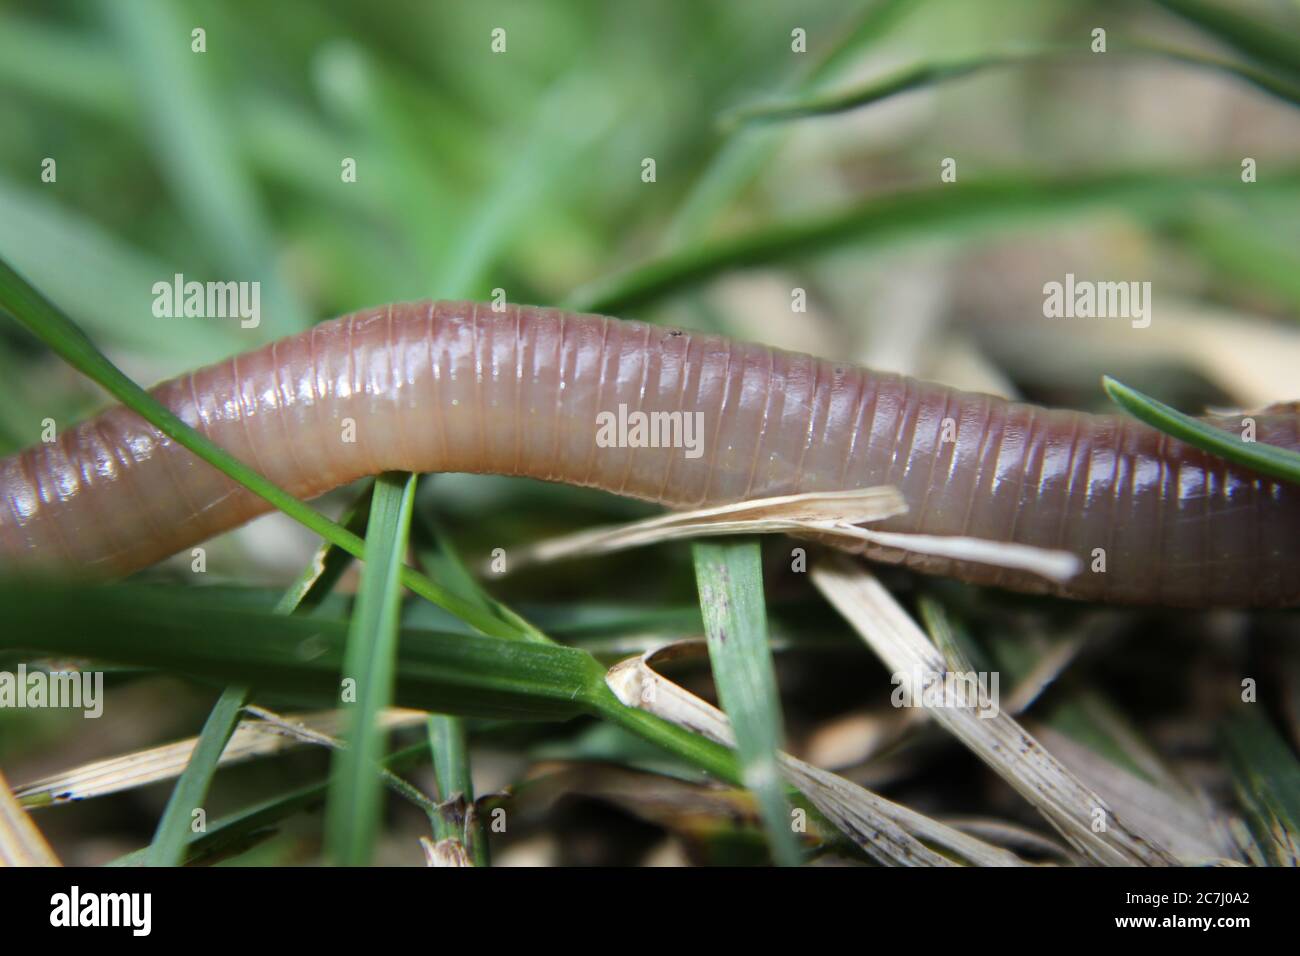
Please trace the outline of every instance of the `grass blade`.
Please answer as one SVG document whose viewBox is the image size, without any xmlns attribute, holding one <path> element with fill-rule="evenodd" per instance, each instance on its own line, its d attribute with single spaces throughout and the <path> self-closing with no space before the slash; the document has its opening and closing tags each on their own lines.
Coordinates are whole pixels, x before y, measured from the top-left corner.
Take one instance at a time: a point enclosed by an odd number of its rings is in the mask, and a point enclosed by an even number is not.
<svg viewBox="0 0 1300 956">
<path fill-rule="evenodd" d="M 813 582 L 892 672 L 899 687 L 906 687 L 914 702 L 926 708 L 929 715 L 995 771 L 1042 813 L 1072 846 L 1099 865 L 1169 865 L 1175 862 L 1165 849 L 1118 817 L 1113 810 L 999 707 L 996 691 L 991 690 L 988 709 L 967 701 L 964 706 L 952 706 L 952 700 L 933 707 L 921 691 L 925 681 L 949 673 L 949 667 L 938 649 L 895 599 L 865 568 L 839 558 L 811 569 Z"/>
<path fill-rule="evenodd" d="M 145 864 L 152 867 L 177 866 L 183 858 L 187 835 L 192 829 L 192 814 L 203 805 L 222 754 L 235 729 L 248 698 L 248 688 L 233 684 L 225 689 L 208 715 L 187 765 L 174 787 L 147 853 Z"/>
<path fill-rule="evenodd" d="M 462 846 L 474 866 L 487 866 L 489 862 L 486 830 L 476 812 L 466 730 L 462 718 L 443 714 L 434 714 L 429 716 L 427 728 L 440 807 L 432 822 L 439 847 L 450 840 Z M 485 593 L 463 562 L 443 528 L 427 514 L 424 521 L 417 524 L 414 536 L 419 561 L 435 580 L 442 582 L 451 591 L 508 621 L 520 621 L 526 629 L 531 627 L 511 611 Z"/>
<path fill-rule="evenodd" d="M 779 770 L 820 813 L 862 850 L 885 865 L 950 866 L 953 862 L 926 846 L 923 840 L 948 849 L 978 865 L 1021 865 L 1016 856 L 878 795 L 854 783 L 779 751 L 776 756 Z M 619 699 L 690 729 L 701 738 L 734 747 L 735 735 L 726 714 L 658 674 L 653 665 L 692 653 L 695 643 L 679 643 L 621 662 L 609 671 L 606 681 Z"/>
<path fill-rule="evenodd" d="M 1258 844 L 1263 847 L 1275 866 L 1300 866 L 1300 763 L 1268 720 L 1256 713 L 1237 715 L 1224 726 L 1222 735 L 1240 800 L 1248 815 L 1252 831 Z"/>
<path fill-rule="evenodd" d="M 29 782 L 15 789 L 14 794 L 24 806 L 34 808 L 76 803 L 177 779 L 186 768 L 198 742 L 197 736 L 134 751 L 79 765 Z M 279 754 L 306 745 L 303 735 L 291 736 L 266 720 L 251 715 L 247 710 L 220 756 L 220 766 L 224 767 Z M 342 727 L 342 713 L 336 710 L 294 715 L 286 719 L 295 727 L 326 736 L 337 735 Z M 423 712 L 406 709 L 392 709 L 384 715 L 385 725 L 394 728 L 411 726 L 426 721 Z"/>
<path fill-rule="evenodd" d="M 1018 176 L 903 190 L 863 200 L 847 209 L 771 225 L 743 235 L 696 244 L 575 291 L 566 302 L 571 308 L 624 315 L 728 270 L 811 256 L 840 246 L 894 243 L 908 237 L 1009 228 L 1036 222 L 1058 222 L 1063 216 L 1117 207 L 1137 216 L 1181 207 L 1191 195 L 1208 196 L 1235 190 L 1241 185 L 1238 171 L 1179 172 L 1153 170 L 1040 179 Z M 1288 192 L 1300 181 L 1300 171 L 1293 167 L 1251 187 L 1256 190 Z"/>
<path fill-rule="evenodd" d="M 192 812 L 203 804 L 222 756 L 239 722 L 239 717 L 250 696 L 249 687 L 233 684 L 224 690 L 207 718 L 188 761 L 173 790 L 147 853 L 146 866 L 176 866 L 182 861 Z M 277 613 L 291 614 L 301 606 L 312 607 L 332 589 L 352 559 L 329 543 L 322 543 L 313 559 L 287 591 L 277 607 Z M 355 533 L 368 519 L 373 483 L 349 510 L 343 525 Z"/>
<path fill-rule="evenodd" d="M 1243 53 L 1293 76 L 1300 76 L 1300 45 L 1293 31 L 1277 25 L 1269 25 L 1234 10 L 1225 4 L 1208 2 L 1204 0 L 1155 0 L 1163 7 L 1190 22 L 1195 24 L 1221 41 Z"/>
<path fill-rule="evenodd" d="M 36 653 L 50 652 L 160 669 L 206 682 L 249 684 L 297 708 L 337 708 L 348 622 L 323 615 L 279 615 L 232 603 L 227 593 L 205 593 L 209 589 L 118 585 L 92 588 L 34 581 L 0 581 L 0 605 L 5 608 L 6 626 L 0 630 L 0 649 Z M 589 711 L 602 685 L 604 669 L 584 651 L 544 643 L 411 628 L 402 630 L 396 695 L 400 706 L 471 716 L 525 719 L 566 719 Z"/>
<path fill-rule="evenodd" d="M 757 799 L 774 859 L 782 866 L 799 865 L 802 855 L 790 824 L 790 810 L 777 760 L 783 735 L 779 697 L 768 638 L 759 542 L 751 540 L 693 544 L 693 555 L 711 663 L 721 704 L 734 729 L 743 780 Z"/>
<path fill-rule="evenodd" d="M 260 834 L 292 815 L 317 808 L 325 798 L 329 781 L 320 781 L 237 812 L 214 823 L 205 834 L 189 834 L 183 862 L 187 865 L 210 862 L 246 848 Z M 429 755 L 424 744 L 416 744 L 388 754 L 383 763 L 384 768 L 394 773 L 413 768 Z M 122 856 L 107 865 L 113 866 L 137 866 L 142 864 L 147 852 L 147 847 Z"/>
<path fill-rule="evenodd" d="M 392 700 L 399 622 L 400 590 L 399 570 L 408 540 L 415 485 L 415 475 L 386 473 L 376 480 L 366 543 L 371 559 L 363 568 L 357 602 L 350 622 L 343 674 L 344 681 L 355 681 L 355 694 L 345 748 L 334 756 L 326 823 L 327 845 L 330 855 L 340 864 L 356 866 L 368 865 L 380 823 L 382 782 L 376 771 L 384 749 L 384 736 L 378 725 L 379 714 Z"/>
<path fill-rule="evenodd" d="M 463 846 L 474 866 L 488 866 L 488 850 L 485 830 L 476 810 L 465 727 L 461 718 L 444 715 L 431 715 L 428 720 L 428 735 L 438 793 L 439 808 L 432 821 L 435 835 L 439 843 L 449 840 Z"/>
<path fill-rule="evenodd" d="M 0 867 L 13 866 L 59 866 L 60 862 L 27 812 L 14 797 L 4 776 L 0 772 Z"/>
<path fill-rule="evenodd" d="M 1239 78 L 1292 105 L 1300 105 L 1300 88 L 1251 66 L 1193 51 L 1145 43 L 1114 45 L 1104 57 L 1073 47 L 1051 47 L 984 54 L 944 63 L 924 63 L 908 67 L 850 90 L 741 107 L 724 115 L 720 120 L 725 127 L 751 123 L 784 121 L 838 114 L 870 106 L 900 94 L 944 84 L 993 69 L 1060 62 L 1072 59 L 1103 63 L 1111 56 L 1162 58 L 1186 65 L 1220 71 Z"/>
<path fill-rule="evenodd" d="M 1182 413 L 1106 375 L 1103 379 L 1103 386 L 1110 398 L 1136 418 L 1180 440 L 1234 463 L 1283 480 L 1300 483 L 1300 453 L 1262 443 L 1245 441 L 1240 437 Z"/>
<path fill-rule="evenodd" d="M 758 173 L 776 151 L 782 140 L 779 130 L 747 129 L 730 136 L 711 160 L 705 172 L 696 179 L 675 215 L 665 237 L 664 248 L 673 249 L 698 239 L 723 207 L 737 195 Z M 827 55 L 795 84 L 798 93 L 812 93 L 826 80 L 835 76 L 892 27 L 901 14 L 920 5 L 914 0 L 879 0 L 852 14 L 848 25 Z"/>
</svg>

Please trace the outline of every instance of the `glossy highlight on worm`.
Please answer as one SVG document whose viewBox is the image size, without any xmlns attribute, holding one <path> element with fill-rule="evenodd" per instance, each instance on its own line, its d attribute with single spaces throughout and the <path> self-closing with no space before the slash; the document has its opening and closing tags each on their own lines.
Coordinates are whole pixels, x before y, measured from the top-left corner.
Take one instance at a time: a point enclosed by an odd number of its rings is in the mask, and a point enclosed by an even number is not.
<svg viewBox="0 0 1300 956">
<path fill-rule="evenodd" d="M 798 492 L 895 485 L 910 511 L 874 527 L 884 531 L 967 536 L 1070 551 L 1082 560 L 1084 571 L 1066 584 L 1051 583 L 1027 572 L 870 545 L 858 546 L 868 557 L 983 584 L 1090 600 L 1184 606 L 1289 606 L 1300 602 L 1300 488 L 1234 466 L 1125 417 L 1050 410 L 719 337 L 553 309 L 423 301 L 364 310 L 156 386 L 152 394 L 190 425 L 297 496 L 310 498 L 360 477 L 387 470 L 500 473 L 593 487 L 681 508 Z M 267 504 L 120 406 L 0 462 L 0 571 L 59 570 L 102 577 L 128 574 L 270 510 Z M 693 456 L 665 443 L 598 441 L 598 420 L 639 413 L 659 423 L 686 416 L 703 425 L 702 452 Z M 1300 448 L 1300 418 L 1293 404 L 1254 414 L 1258 441 Z M 1240 428 L 1239 416 L 1207 419 L 1225 430 Z"/>
</svg>

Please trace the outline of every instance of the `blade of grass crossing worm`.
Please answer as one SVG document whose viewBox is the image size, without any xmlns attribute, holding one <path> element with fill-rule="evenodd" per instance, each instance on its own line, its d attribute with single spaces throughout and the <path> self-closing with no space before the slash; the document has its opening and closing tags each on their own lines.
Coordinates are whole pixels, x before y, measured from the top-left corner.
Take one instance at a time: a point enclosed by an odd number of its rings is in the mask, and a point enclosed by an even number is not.
<svg viewBox="0 0 1300 956">
<path fill-rule="evenodd" d="M 367 551 L 371 556 L 362 571 L 358 597 L 349 628 L 343 672 L 344 704 L 351 704 L 351 716 L 345 749 L 334 755 L 327 811 L 326 838 L 331 857 L 338 863 L 357 866 L 369 864 L 381 814 L 381 781 L 375 769 L 383 753 L 383 735 L 377 727 L 378 712 L 391 704 L 399 624 L 400 584 L 399 571 L 409 536 L 415 481 L 415 475 L 387 473 L 377 477 L 366 539 Z M 349 700 L 346 687 L 355 687 L 355 700 Z"/>
<path fill-rule="evenodd" d="M 774 859 L 781 865 L 798 865 L 801 859 L 798 841 L 791 827 L 791 814 L 777 760 L 783 734 L 779 697 L 768 637 L 762 578 L 760 545 L 755 541 L 726 541 L 693 544 L 694 562 L 711 663 L 720 701 L 732 724 L 737 742 L 742 778 L 757 799 Z"/>
<path fill-rule="evenodd" d="M 321 542 L 311 560 L 303 569 L 298 577 L 283 594 L 274 611 L 285 614 L 299 613 L 316 608 L 333 590 L 354 559 L 352 555 L 328 542 Z M 354 534 L 359 534 L 367 527 L 373 500 L 374 481 L 367 481 L 342 516 L 341 522 L 344 528 Z"/>
<path fill-rule="evenodd" d="M 364 558 L 365 544 L 358 536 L 288 493 L 193 429 L 136 384 L 102 354 L 74 322 L 0 258 L 0 313 L 11 316 L 77 369 L 163 433 L 310 530 L 355 557 Z M 416 594 L 449 611 L 483 633 L 493 636 L 517 637 L 515 630 L 481 609 L 442 588 L 410 567 L 401 567 L 401 582 Z"/>
<path fill-rule="evenodd" d="M 1110 398 L 1136 418 L 1180 440 L 1232 462 L 1273 477 L 1300 484 L 1300 453 L 1262 443 L 1249 441 L 1180 412 L 1106 375 L 1103 379 L 1103 386 Z"/>
<path fill-rule="evenodd" d="M 1259 845 L 1264 848 L 1272 863 L 1279 866 L 1300 866 L 1300 763 L 1267 719 L 1249 710 L 1257 705 L 1251 704 L 1246 714 L 1235 717 L 1224 726 L 1222 735 L 1239 797 L 1249 817 L 1251 828 Z"/>
<path fill-rule="evenodd" d="M 202 807 L 222 755 L 239 721 L 240 715 L 249 698 L 249 687 L 233 684 L 224 690 L 206 720 L 187 764 L 174 787 L 146 856 L 148 866 L 177 866 L 183 858 L 188 832 L 193 829 L 194 813 Z M 312 560 L 286 592 L 277 606 L 276 613 L 291 614 L 300 607 L 312 607 L 331 591 L 352 559 L 327 542 L 323 542 Z M 372 482 L 345 515 L 344 526 L 354 532 L 365 525 L 370 509 Z"/>
</svg>

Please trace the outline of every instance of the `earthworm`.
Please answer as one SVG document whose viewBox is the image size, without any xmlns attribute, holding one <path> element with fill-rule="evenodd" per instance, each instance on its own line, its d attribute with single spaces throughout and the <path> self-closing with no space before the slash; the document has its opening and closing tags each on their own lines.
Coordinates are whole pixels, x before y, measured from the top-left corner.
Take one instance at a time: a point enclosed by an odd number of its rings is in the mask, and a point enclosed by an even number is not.
<svg viewBox="0 0 1300 956">
<path fill-rule="evenodd" d="M 1282 606 L 1300 603 L 1300 489 L 1215 458 L 1130 418 L 1042 408 L 715 336 L 544 308 L 425 301 L 364 310 L 164 383 L 152 395 L 223 448 L 303 499 L 382 470 L 500 473 L 593 487 L 680 508 L 800 492 L 894 485 L 910 510 L 875 527 L 883 531 L 966 536 L 1064 550 L 1079 556 L 1084 570 L 1068 583 L 1049 582 L 1029 572 L 859 543 L 867 557 L 987 585 L 1099 601 L 1187 606 Z M 120 406 L 0 462 L 0 571 L 58 570 L 96 577 L 128 574 L 268 511 L 267 504 Z M 1274 405 L 1254 416 L 1257 441 L 1300 448 L 1300 409 Z M 658 448 L 636 427 L 638 413 L 665 429 Z M 606 425 L 619 415 L 621 441 L 598 440 L 602 413 Z M 1225 430 L 1241 428 L 1241 415 L 1207 419 Z"/>
</svg>

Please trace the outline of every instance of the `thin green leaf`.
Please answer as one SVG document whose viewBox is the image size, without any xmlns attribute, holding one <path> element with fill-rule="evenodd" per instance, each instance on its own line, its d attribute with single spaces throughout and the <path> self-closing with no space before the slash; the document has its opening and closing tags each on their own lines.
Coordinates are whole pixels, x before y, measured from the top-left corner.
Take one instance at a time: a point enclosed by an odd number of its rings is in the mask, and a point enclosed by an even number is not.
<svg viewBox="0 0 1300 956">
<path fill-rule="evenodd" d="M 378 725 L 378 714 L 392 702 L 399 623 L 400 591 L 399 569 L 407 546 L 415 485 L 415 475 L 387 473 L 377 477 L 366 539 L 367 554 L 372 558 L 363 567 L 357 601 L 350 623 L 342 682 L 353 686 L 356 696 L 342 695 L 351 710 L 345 748 L 334 755 L 326 821 L 327 845 L 331 856 L 341 865 L 368 866 L 380 825 L 382 783 L 376 769 L 385 748 L 384 735 Z"/>
<path fill-rule="evenodd" d="M 315 809 L 324 801 L 328 788 L 328 779 L 268 800 L 215 821 L 203 833 L 187 833 L 183 863 L 187 865 L 211 862 L 243 851 L 269 833 L 274 825 L 295 814 Z M 429 756 L 425 744 L 416 744 L 394 752 L 385 758 L 382 766 L 390 772 L 397 773 L 414 767 Z M 115 859 L 107 865 L 116 867 L 143 865 L 148 851 L 147 847 Z"/>
<path fill-rule="evenodd" d="M 696 179 L 665 235 L 664 249 L 676 249 L 686 243 L 697 241 L 721 209 L 753 178 L 776 151 L 782 140 L 780 130 L 747 129 L 730 136 L 710 162 L 705 172 Z M 916 0 L 880 0 L 852 13 L 852 20 L 826 56 L 795 84 L 796 92 L 813 93 L 827 78 L 833 78 L 884 34 L 904 11 L 919 6 Z"/>
<path fill-rule="evenodd" d="M 187 765 L 174 787 L 146 856 L 145 864 L 154 867 L 177 866 L 183 857 L 188 834 L 192 829 L 192 814 L 202 808 L 222 753 L 235 729 L 248 699 L 248 687 L 233 684 L 224 690 L 208 715 Z"/>
<path fill-rule="evenodd" d="M 1103 380 L 1103 387 L 1112 400 L 1138 419 L 1180 440 L 1232 462 L 1273 477 L 1300 484 L 1300 453 L 1258 442 L 1244 441 L 1241 437 L 1184 414 L 1107 376 Z"/>
<path fill-rule="evenodd" d="M 696 543 L 693 547 L 694 562 L 711 663 L 721 704 L 734 729 L 743 780 L 757 799 L 774 859 L 781 865 L 799 865 L 801 858 L 798 842 L 791 827 L 791 814 L 777 760 L 783 737 L 780 703 L 768 639 L 759 542 L 752 540 Z"/>
<path fill-rule="evenodd" d="M 574 292 L 565 304 L 580 310 L 625 314 L 729 270 L 812 256 L 839 246 L 895 243 L 904 238 L 925 235 L 947 235 L 1020 226 L 1108 208 L 1139 216 L 1179 207 L 1191 196 L 1228 192 L 1241 187 L 1238 171 L 1181 173 L 1155 170 L 1043 179 L 1021 176 L 905 190 L 863 200 L 848 209 L 771 225 L 749 233 L 689 247 Z M 1292 191 L 1300 180 L 1300 171 L 1293 167 L 1276 173 L 1251 189 L 1279 192 Z"/>
<path fill-rule="evenodd" d="M 438 840 L 453 839 L 465 845 L 475 866 L 488 866 L 488 850 L 486 829 L 474 809 L 474 795 L 466 731 L 463 720 L 454 715 L 430 714 L 427 727 L 440 806 L 432 821 L 435 836 Z M 432 517 L 425 515 L 415 534 L 417 555 L 421 564 L 433 577 L 454 592 L 493 613 L 518 619 L 516 615 L 487 595 L 478 585 L 444 531 Z"/>
<path fill-rule="evenodd" d="M 445 715 L 430 715 L 428 722 L 428 734 L 438 792 L 439 807 L 432 820 L 435 837 L 439 840 L 452 839 L 464 845 L 475 866 L 488 866 L 486 831 L 475 809 L 475 801 L 465 726 L 463 719 Z"/>
<path fill-rule="evenodd" d="M 419 564 L 433 581 L 437 582 L 450 593 L 492 615 L 511 628 L 521 637 L 533 640 L 548 640 L 547 636 L 535 626 L 510 608 L 495 599 L 482 588 L 464 563 L 446 535 L 445 531 L 432 516 L 417 512 L 417 518 L 412 533 L 413 544 Z"/>
<path fill-rule="evenodd" d="M 1223 727 L 1222 735 L 1239 797 L 1250 818 L 1250 824 L 1256 839 L 1277 866 L 1300 866 L 1300 763 L 1268 720 L 1254 710 L 1259 704 L 1251 704 Z"/>
<path fill-rule="evenodd" d="M 1270 24 L 1240 12 L 1225 4 L 1208 2 L 1204 0 L 1155 0 L 1162 6 L 1215 36 L 1219 40 L 1245 54 L 1294 76 L 1300 76 L 1300 44 L 1294 30 L 1281 23 Z"/>
<path fill-rule="evenodd" d="M 337 707 L 348 623 L 321 614 L 284 616 L 232 603 L 224 592 L 202 588 L 173 588 L 125 584 L 99 587 L 61 585 L 53 582 L 0 580 L 0 604 L 5 610 L 5 627 L 0 629 L 0 650 L 47 652 L 155 668 L 210 683 L 252 685 L 290 705 L 314 708 Z M 400 646 L 395 703 L 399 706 L 469 716 L 527 719 L 565 719 L 590 711 L 605 670 L 585 652 L 553 644 L 494 637 L 467 639 L 465 634 L 405 628 Z"/>
<path fill-rule="evenodd" d="M 223 753 L 239 722 L 240 715 L 249 700 L 250 689 L 242 685 L 231 685 L 224 690 L 206 720 L 189 760 L 176 783 L 160 821 L 146 858 L 148 866 L 175 866 L 181 863 L 190 830 L 192 813 L 203 804 Z M 322 543 L 313 559 L 284 594 L 275 613 L 290 614 L 299 609 L 317 605 L 333 588 L 353 558 L 328 543 Z M 346 513 L 344 525 L 354 532 L 365 525 L 369 515 L 372 483 Z"/>
<path fill-rule="evenodd" d="M 194 430 L 111 363 L 66 315 L 32 286 L 5 261 L 0 258 L 0 314 L 10 315 L 72 365 L 162 432 L 321 537 L 355 557 L 364 558 L 364 543 L 359 537 L 302 502 Z M 450 593 L 411 568 L 403 566 L 401 581 L 413 592 L 442 607 L 487 635 L 515 637 L 516 630 L 470 603 Z"/>
<path fill-rule="evenodd" d="M 1098 65 L 1109 65 L 1108 57 L 1153 57 L 1226 73 L 1241 79 L 1278 98 L 1295 105 L 1300 105 L 1300 88 L 1249 65 L 1193 51 L 1140 42 L 1114 45 L 1103 55 L 1071 47 L 1058 46 L 984 54 L 944 63 L 924 63 L 911 66 L 853 89 L 771 103 L 761 103 L 738 108 L 723 116 L 721 122 L 726 126 L 763 122 L 773 122 L 838 114 L 866 107 L 903 93 L 944 84 L 993 69 L 1077 60 Z"/>
</svg>

